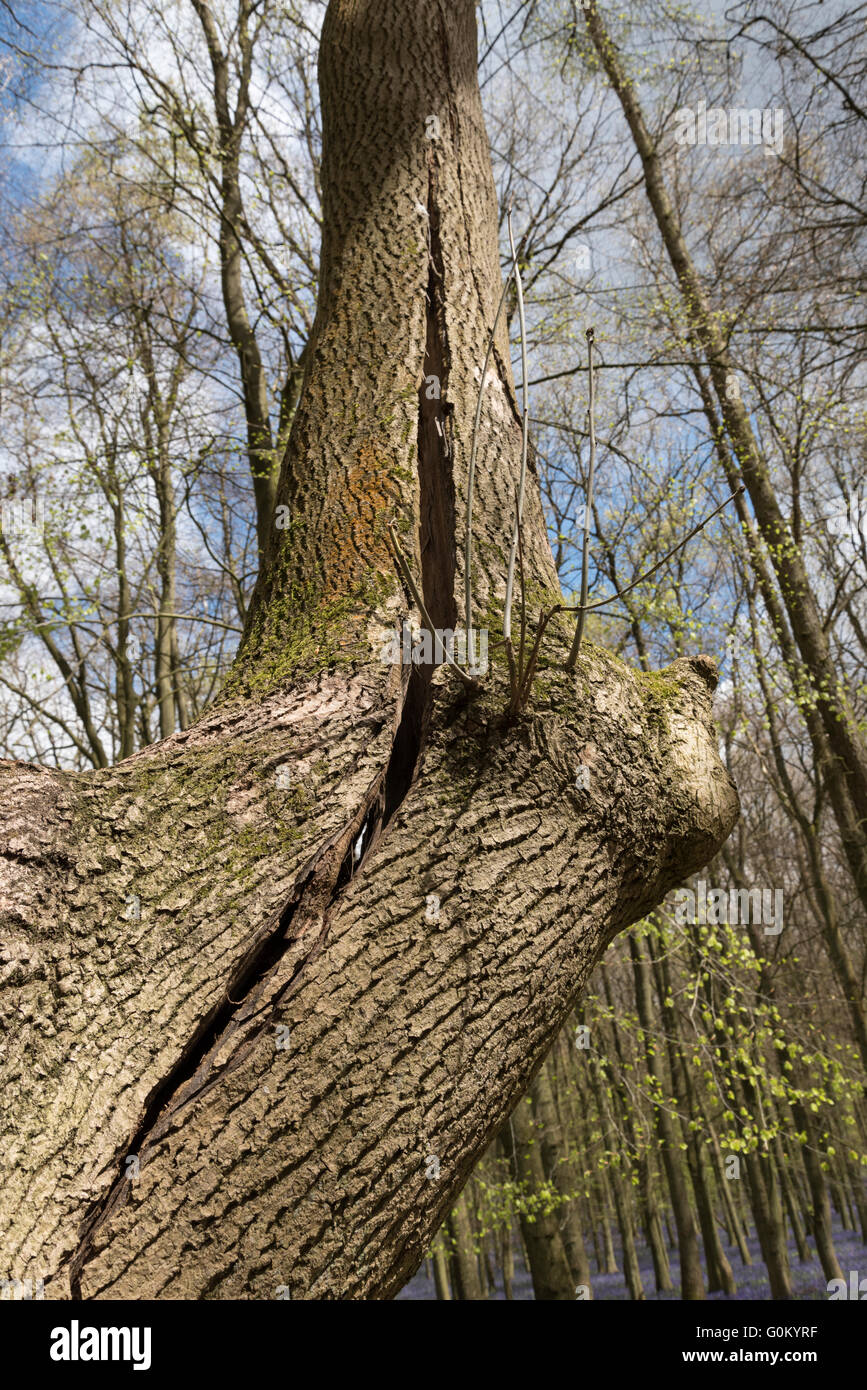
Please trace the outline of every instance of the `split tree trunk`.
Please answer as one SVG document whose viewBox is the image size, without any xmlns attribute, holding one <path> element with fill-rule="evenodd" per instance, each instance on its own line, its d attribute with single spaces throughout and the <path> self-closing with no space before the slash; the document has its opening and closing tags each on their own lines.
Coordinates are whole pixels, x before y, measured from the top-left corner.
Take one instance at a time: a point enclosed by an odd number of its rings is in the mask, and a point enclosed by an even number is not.
<svg viewBox="0 0 867 1390">
<path fill-rule="evenodd" d="M 324 237 L 319 308 L 276 502 L 290 506 L 290 527 L 274 531 L 240 653 L 219 703 L 193 726 L 109 769 L 82 776 L 7 762 L 0 767 L 2 1009 L 0 1265 L 12 1278 L 43 1278 L 49 1298 L 275 1298 L 390 1298 L 413 1272 L 483 1149 L 517 1104 L 608 941 L 713 856 L 737 817 L 736 794 L 719 760 L 709 707 L 715 672 L 706 658 L 677 661 L 664 676 L 642 677 L 597 649 L 586 649 L 574 674 L 563 671 L 569 633 L 553 624 L 528 713 L 508 722 L 501 661 L 472 700 L 446 670 L 383 663 L 382 643 L 411 609 L 385 545 L 384 523 L 396 519 L 435 626 L 453 627 L 464 596 L 456 559 L 464 537 L 466 471 L 479 370 L 501 288 L 494 191 L 476 77 L 475 7 L 471 0 L 331 0 L 322 35 Z M 520 422 L 504 333 L 499 334 L 483 413 L 476 497 L 475 620 L 497 639 L 520 454 Z M 534 476 L 523 526 L 526 580 L 534 608 L 559 596 Z M 577 766 L 590 767 L 589 790 L 576 788 Z"/>
</svg>

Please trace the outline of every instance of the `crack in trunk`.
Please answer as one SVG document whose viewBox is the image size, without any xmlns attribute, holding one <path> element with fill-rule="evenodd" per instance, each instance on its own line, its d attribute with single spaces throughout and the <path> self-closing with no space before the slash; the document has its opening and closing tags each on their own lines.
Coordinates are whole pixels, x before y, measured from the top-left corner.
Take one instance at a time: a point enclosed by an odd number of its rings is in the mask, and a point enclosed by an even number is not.
<svg viewBox="0 0 867 1390">
<path fill-rule="evenodd" d="M 450 410 L 445 399 L 448 384 L 449 364 L 445 336 L 444 272 L 437 193 L 437 171 L 432 161 L 429 171 L 428 193 L 429 271 L 426 298 L 426 338 L 423 379 L 419 389 L 418 449 L 418 473 L 420 493 L 420 526 L 419 531 L 422 587 L 426 608 L 436 628 L 454 629 L 457 609 L 454 594 L 456 560 L 455 537 L 456 526 L 454 485 L 451 461 Z M 430 397 L 427 384 L 433 376 L 439 383 L 439 392 Z"/>
<path fill-rule="evenodd" d="M 205 1095 L 237 1068 L 278 1016 L 280 1008 L 325 944 L 335 904 L 350 882 L 365 868 L 418 774 L 431 711 L 433 666 L 413 664 L 406 678 L 400 716 L 385 769 L 377 776 L 352 819 L 310 858 L 275 926 L 261 934 L 234 969 L 221 1002 L 208 1012 L 164 1081 L 156 1089 L 124 1154 L 137 1156 L 140 1166 L 186 1106 Z M 428 207 L 430 235 L 429 275 L 426 296 L 426 339 L 423 378 L 419 388 L 418 473 L 420 499 L 419 535 L 423 591 L 428 611 L 437 629 L 455 628 L 455 508 L 448 407 L 443 402 L 449 372 L 444 329 L 443 268 L 436 169 L 429 169 Z M 99 1229 L 129 1200 L 131 1183 L 123 1173 L 83 1219 L 76 1250 L 68 1262 L 72 1300 L 81 1300 L 81 1280 Z M 317 918 L 320 929 L 277 995 L 258 1005 L 283 957 Z M 440 395 L 428 398 L 427 383 L 432 375 L 439 380 Z M 265 1021 L 255 1017 L 265 1009 Z"/>
<path fill-rule="evenodd" d="M 333 907 L 349 882 L 359 874 L 412 783 L 417 756 L 412 733 L 416 723 L 409 688 L 404 699 L 387 766 L 374 780 L 353 818 L 310 858 L 274 928 L 250 948 L 234 970 L 224 992 L 224 1001 L 208 1012 L 167 1077 L 155 1091 L 124 1154 L 138 1156 L 141 1166 L 148 1151 L 158 1143 L 180 1111 L 194 1100 L 202 1097 L 241 1064 L 255 1043 L 274 1022 L 285 999 L 296 988 L 305 969 L 316 959 L 325 943 Z M 108 1193 L 93 1206 L 81 1225 L 77 1250 L 69 1261 L 71 1298 L 80 1299 L 81 1278 L 99 1228 L 130 1198 L 130 1184 L 127 1175 L 118 1176 Z M 315 939 L 277 995 L 265 1005 L 267 1017 L 254 1023 L 258 1002 L 283 957 L 317 915 L 321 924 Z M 215 1072 L 211 1055 L 224 1050 L 235 1034 L 243 1035 Z M 355 851 L 360 843 L 364 849 L 359 858 Z"/>
</svg>

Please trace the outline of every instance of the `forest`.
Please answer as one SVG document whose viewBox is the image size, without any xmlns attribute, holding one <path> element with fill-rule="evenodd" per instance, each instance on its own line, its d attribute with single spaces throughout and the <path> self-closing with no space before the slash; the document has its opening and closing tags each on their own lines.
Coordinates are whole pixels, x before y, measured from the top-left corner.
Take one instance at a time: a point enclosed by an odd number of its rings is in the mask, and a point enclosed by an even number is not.
<svg viewBox="0 0 867 1390">
<path fill-rule="evenodd" d="M 61 0 L 0 1 L 0 1300 L 865 1300 L 867 1295 L 867 4 L 836 0 L 634 0 Z"/>
</svg>

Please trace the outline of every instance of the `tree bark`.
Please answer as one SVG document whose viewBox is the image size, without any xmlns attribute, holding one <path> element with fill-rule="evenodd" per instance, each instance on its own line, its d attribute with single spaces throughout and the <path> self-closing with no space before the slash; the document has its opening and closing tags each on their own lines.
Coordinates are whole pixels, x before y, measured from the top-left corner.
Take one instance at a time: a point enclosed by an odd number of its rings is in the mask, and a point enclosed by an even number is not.
<svg viewBox="0 0 867 1390">
<path fill-rule="evenodd" d="M 516 1106 L 608 942 L 715 854 L 737 817 L 737 795 L 719 759 L 709 705 L 716 674 L 706 657 L 676 661 L 663 676 L 643 677 L 594 647 L 566 674 L 569 631 L 552 623 L 527 713 L 504 719 L 509 684 L 496 663 L 472 700 L 446 669 L 385 663 L 382 644 L 411 612 L 385 541 L 385 522 L 396 520 L 435 627 L 452 627 L 464 593 L 455 558 L 464 533 L 466 475 L 479 370 L 501 289 L 494 190 L 476 76 L 476 21 L 473 1 L 331 0 L 321 36 L 324 232 L 319 305 L 276 503 L 289 506 L 290 526 L 273 531 L 238 657 L 218 703 L 193 725 L 115 766 L 82 776 L 10 762 L 0 765 L 0 1005 L 6 1038 L 0 1060 L 0 1265 L 16 1278 L 42 1277 L 48 1298 L 270 1298 L 284 1284 L 293 1299 L 391 1298 L 416 1269 L 480 1154 Z M 498 635 L 522 432 L 503 329 L 482 416 L 476 496 L 475 621 Z M 560 597 L 533 472 L 522 527 L 526 582 L 534 607 Z M 591 767 L 590 789 L 575 787 L 578 764 Z"/>
</svg>

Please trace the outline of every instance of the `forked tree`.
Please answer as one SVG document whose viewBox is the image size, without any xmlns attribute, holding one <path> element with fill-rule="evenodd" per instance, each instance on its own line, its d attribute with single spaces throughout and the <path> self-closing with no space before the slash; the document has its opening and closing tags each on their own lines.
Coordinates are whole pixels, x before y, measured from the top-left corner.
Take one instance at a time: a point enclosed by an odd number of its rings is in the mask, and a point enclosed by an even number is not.
<svg viewBox="0 0 867 1390">
<path fill-rule="evenodd" d="M 684 659 L 647 678 L 591 645 L 567 671 L 571 618 L 551 618 L 523 709 L 513 714 L 501 633 L 522 448 L 522 424 L 504 327 L 496 333 L 479 427 L 473 516 L 472 621 L 489 632 L 491 668 L 475 690 L 444 665 L 384 661 L 390 634 L 415 613 L 408 570 L 434 627 L 454 630 L 463 611 L 466 484 L 481 365 L 502 290 L 494 187 L 479 95 L 474 0 L 330 0 L 321 40 L 324 230 L 318 310 L 302 395 L 280 476 L 275 523 L 240 651 L 219 702 L 193 726 L 108 769 L 83 775 L 9 762 L 2 765 L 2 1227 L 0 1267 L 9 1278 L 44 1280 L 46 1298 L 390 1298 L 413 1272 L 478 1157 L 523 1094 L 607 943 L 715 854 L 737 817 L 737 795 L 719 759 L 710 708 L 716 673 L 708 658 Z M 539 613 L 561 602 L 531 457 L 521 536 L 527 655 Z M 512 659 L 520 655 L 520 602 L 516 601 Z"/>
</svg>

